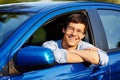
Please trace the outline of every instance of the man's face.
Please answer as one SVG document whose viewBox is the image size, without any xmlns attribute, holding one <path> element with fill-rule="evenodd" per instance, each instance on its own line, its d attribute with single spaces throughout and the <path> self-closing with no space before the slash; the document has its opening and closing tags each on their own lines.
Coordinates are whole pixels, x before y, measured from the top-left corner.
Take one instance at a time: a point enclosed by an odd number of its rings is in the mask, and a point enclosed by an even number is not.
<svg viewBox="0 0 120 80">
<path fill-rule="evenodd" d="M 73 47 L 77 47 L 77 46 L 79 42 L 79 40 L 80 42 L 82 38 L 83 39 L 85 35 L 84 33 L 85 27 L 85 25 L 81 23 L 76 23 L 70 22 L 67 27 L 66 29 L 63 29 L 64 37 L 63 36 L 63 41 L 64 41 L 66 46 Z"/>
</svg>

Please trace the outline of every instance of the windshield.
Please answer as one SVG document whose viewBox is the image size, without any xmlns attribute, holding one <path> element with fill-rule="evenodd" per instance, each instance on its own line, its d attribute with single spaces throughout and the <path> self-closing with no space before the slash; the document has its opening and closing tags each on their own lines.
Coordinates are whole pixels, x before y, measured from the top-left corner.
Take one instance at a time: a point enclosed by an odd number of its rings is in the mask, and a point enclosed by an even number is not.
<svg viewBox="0 0 120 80">
<path fill-rule="evenodd" d="M 32 16 L 32 13 L 0 13 L 0 47 L 10 36 L 11 34 L 12 36 L 13 31 L 14 33 L 16 29 L 24 22 L 30 17 Z"/>
</svg>

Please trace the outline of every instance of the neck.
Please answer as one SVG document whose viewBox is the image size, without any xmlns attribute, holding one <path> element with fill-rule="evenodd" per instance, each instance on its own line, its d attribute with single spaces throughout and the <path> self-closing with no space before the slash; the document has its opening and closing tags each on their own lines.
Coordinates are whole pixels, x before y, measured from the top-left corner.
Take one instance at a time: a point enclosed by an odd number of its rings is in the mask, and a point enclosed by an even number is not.
<svg viewBox="0 0 120 80">
<path fill-rule="evenodd" d="M 65 49 L 69 50 L 74 49 L 78 48 L 76 47 L 78 46 L 71 46 L 67 45 L 63 40 L 62 43 L 62 48 Z"/>
</svg>

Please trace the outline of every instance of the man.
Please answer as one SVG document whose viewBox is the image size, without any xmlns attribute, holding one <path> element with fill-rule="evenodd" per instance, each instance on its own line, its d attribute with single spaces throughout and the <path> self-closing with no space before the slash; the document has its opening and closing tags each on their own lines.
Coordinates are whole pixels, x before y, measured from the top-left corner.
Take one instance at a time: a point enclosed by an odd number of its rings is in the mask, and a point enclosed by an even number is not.
<svg viewBox="0 0 120 80">
<path fill-rule="evenodd" d="M 83 41 L 82 40 L 85 36 L 85 35 L 87 28 L 87 20 L 85 15 L 82 12 L 78 14 L 73 14 L 68 17 L 66 21 L 65 25 L 62 31 L 64 34 L 63 38 L 62 40 L 54 41 L 48 41 L 43 43 L 43 46 L 49 48 L 53 51 L 55 58 L 58 63 L 73 63 L 84 62 L 88 62 L 92 64 L 104 65 L 108 63 L 108 57 L 106 53 L 106 52 L 103 51 L 94 46 L 93 45 Z"/>
</svg>

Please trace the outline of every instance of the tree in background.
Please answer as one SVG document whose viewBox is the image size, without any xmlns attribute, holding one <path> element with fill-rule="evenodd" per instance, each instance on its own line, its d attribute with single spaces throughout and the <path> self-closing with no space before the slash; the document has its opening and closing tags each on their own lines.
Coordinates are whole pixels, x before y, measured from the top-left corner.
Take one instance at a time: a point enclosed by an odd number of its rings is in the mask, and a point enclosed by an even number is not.
<svg viewBox="0 0 120 80">
<path fill-rule="evenodd" d="M 111 3 L 120 4 L 120 0 L 85 0 L 87 1 L 91 1 L 104 2 L 110 2 Z"/>
<path fill-rule="evenodd" d="M 120 0 L 0 0 L 0 4 L 2 4 L 15 3 L 26 2 L 30 2 L 35 1 L 33 2 L 38 1 L 91 1 L 104 2 L 108 2 L 113 3 L 120 4 Z"/>
<path fill-rule="evenodd" d="M 118 4 L 120 4 L 120 0 L 52 0 L 55 1 L 88 1 L 101 2 L 108 2 Z"/>
<path fill-rule="evenodd" d="M 26 2 L 30 2 L 35 1 L 33 2 L 37 1 L 41 1 L 39 0 L 0 0 L 0 4 L 3 4 L 14 3 Z"/>
</svg>

